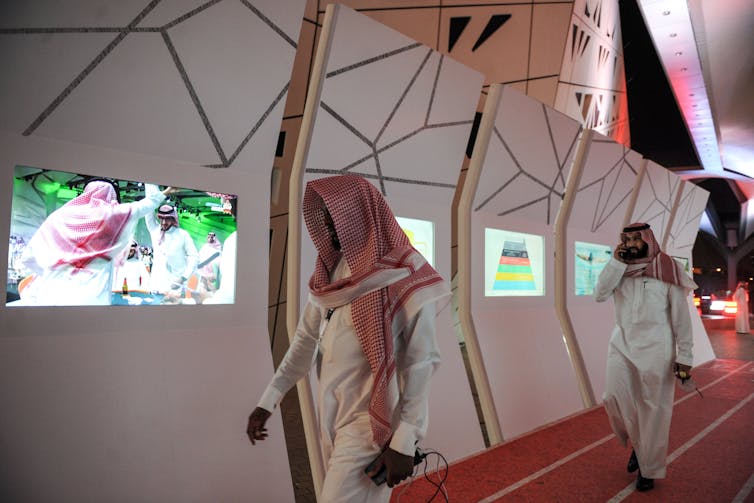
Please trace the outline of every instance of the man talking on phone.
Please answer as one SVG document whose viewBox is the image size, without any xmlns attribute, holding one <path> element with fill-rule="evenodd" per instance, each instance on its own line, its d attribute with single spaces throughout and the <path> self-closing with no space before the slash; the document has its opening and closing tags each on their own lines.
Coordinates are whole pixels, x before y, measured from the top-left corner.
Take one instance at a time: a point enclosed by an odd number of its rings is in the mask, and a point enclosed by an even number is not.
<svg viewBox="0 0 754 503">
<path fill-rule="evenodd" d="M 447 283 L 411 245 L 379 191 L 364 178 L 352 174 L 318 179 L 307 184 L 303 201 L 303 216 L 311 238 L 318 252 L 314 272 L 309 282 L 309 297 L 290 347 L 248 421 L 247 433 L 252 444 L 267 437 L 265 423 L 284 394 L 302 377 L 308 373 L 316 353 L 319 365 L 318 406 L 321 444 L 327 469 L 320 500 L 326 502 L 388 502 L 393 485 L 412 475 L 416 445 L 425 435 L 428 421 L 428 399 L 430 379 L 440 360 L 434 334 L 435 302 L 450 295 Z M 379 473 L 384 469 L 387 484 L 377 484 Z"/>
<path fill-rule="evenodd" d="M 676 260 L 661 251 L 649 224 L 635 223 L 623 229 L 612 258 L 600 274 L 595 290 L 595 299 L 599 302 L 606 301 L 611 295 L 614 299 L 616 323 L 609 343 L 604 404 L 612 428 L 619 441 L 625 446 L 629 440 L 633 448 L 627 467 L 628 472 L 638 471 L 636 488 L 639 492 L 654 488 L 654 479 L 665 478 L 668 442 L 674 395 L 674 376 L 688 380 L 693 359 L 692 353 L 693 343 L 687 296 L 697 286 Z"/>
</svg>

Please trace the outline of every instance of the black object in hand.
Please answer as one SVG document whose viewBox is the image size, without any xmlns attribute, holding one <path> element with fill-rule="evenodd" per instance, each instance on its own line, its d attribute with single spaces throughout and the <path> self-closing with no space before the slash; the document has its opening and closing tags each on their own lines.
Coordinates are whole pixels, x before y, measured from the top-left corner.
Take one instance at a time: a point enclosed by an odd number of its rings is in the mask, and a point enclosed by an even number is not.
<svg viewBox="0 0 754 503">
<path fill-rule="evenodd" d="M 385 463 L 383 464 L 380 470 L 375 475 L 371 477 L 372 481 L 378 486 L 386 482 L 387 472 Z M 417 448 L 414 455 L 413 464 L 415 466 L 421 463 L 426 456 L 419 448 Z M 364 473 L 367 474 L 372 471 L 374 467 L 382 455 L 383 451 L 374 458 L 364 470 Z"/>
</svg>

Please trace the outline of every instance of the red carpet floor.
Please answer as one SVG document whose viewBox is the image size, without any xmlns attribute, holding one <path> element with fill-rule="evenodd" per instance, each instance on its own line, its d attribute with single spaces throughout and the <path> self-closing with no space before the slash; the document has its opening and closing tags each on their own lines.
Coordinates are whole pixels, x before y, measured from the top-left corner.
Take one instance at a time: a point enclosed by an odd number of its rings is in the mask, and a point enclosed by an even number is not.
<svg viewBox="0 0 754 503">
<path fill-rule="evenodd" d="M 625 467 L 631 450 L 622 447 L 613 435 L 602 407 L 597 407 L 487 450 L 450 465 L 445 484 L 449 501 L 456 503 L 528 502 L 609 502 L 628 501 L 702 503 L 733 502 L 754 503 L 754 362 L 717 359 L 695 368 L 694 378 L 705 398 L 677 390 L 670 436 L 667 478 L 655 481 L 655 489 L 646 493 L 637 493 L 634 488 L 636 475 L 627 473 Z M 412 484 L 394 489 L 391 503 L 429 502 L 436 490 L 420 473 Z M 435 470 L 435 456 L 430 456 L 429 470 Z M 445 501 L 441 494 L 431 501 Z M 436 480 L 438 473 L 429 473 Z"/>
</svg>

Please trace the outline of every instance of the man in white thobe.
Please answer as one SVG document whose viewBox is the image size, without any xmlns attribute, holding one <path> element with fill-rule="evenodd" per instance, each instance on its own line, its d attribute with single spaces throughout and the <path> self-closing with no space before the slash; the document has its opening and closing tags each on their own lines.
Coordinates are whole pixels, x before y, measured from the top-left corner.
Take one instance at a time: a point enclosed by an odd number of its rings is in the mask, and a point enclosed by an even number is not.
<svg viewBox="0 0 754 503">
<path fill-rule="evenodd" d="M 189 233 L 179 227 L 177 211 L 173 205 L 165 204 L 158 208 L 157 214 L 151 213 L 145 216 L 145 222 L 151 236 L 153 251 L 153 262 L 151 270 L 151 290 L 159 292 L 172 294 L 181 298 L 187 280 L 194 272 L 198 263 L 198 253 L 195 245 Z"/>
<path fill-rule="evenodd" d="M 696 286 L 679 263 L 661 251 L 648 224 L 636 223 L 625 228 L 613 256 L 601 273 L 595 291 L 595 299 L 599 302 L 605 301 L 612 295 L 614 299 L 616 324 L 609 342 L 604 403 L 611 426 L 618 439 L 625 447 L 629 439 L 633 449 L 628 465 L 628 472 L 639 470 L 636 488 L 642 492 L 653 488 L 655 480 L 666 476 L 666 459 L 674 393 L 674 371 L 677 377 L 688 377 L 693 361 L 692 351 L 693 343 L 687 295 Z"/>
<path fill-rule="evenodd" d="M 145 183 L 145 197 L 137 201 L 120 204 L 118 193 L 113 182 L 101 179 L 96 179 L 87 183 L 82 193 L 50 214 L 34 235 L 25 251 L 23 259 L 25 266 L 36 275 L 16 305 L 111 305 L 114 268 L 123 263 L 131 236 L 139 219 L 145 215 L 153 212 L 167 194 L 175 192 L 173 188 L 168 188 L 161 192 L 157 186 Z"/>
<path fill-rule="evenodd" d="M 737 307 L 735 323 L 735 328 L 737 333 L 750 333 L 749 310 L 749 303 L 748 284 L 742 281 L 738 283 L 734 296 Z"/>
<path fill-rule="evenodd" d="M 428 398 L 430 379 L 440 359 L 434 335 L 435 302 L 449 295 L 447 284 L 410 244 L 381 195 L 372 184 L 358 176 L 347 175 L 320 179 L 309 183 L 304 196 L 304 218 L 318 254 L 315 270 L 309 283 L 310 294 L 291 345 L 276 373 L 249 419 L 247 434 L 252 442 L 266 438 L 265 422 L 280 399 L 300 378 L 307 374 L 317 353 L 319 362 L 318 404 L 321 442 L 327 469 L 320 500 L 327 502 L 388 502 L 392 486 L 411 475 L 416 444 L 425 436 L 428 420 Z M 369 479 L 385 466 L 387 488 Z M 378 462 L 368 474 L 364 470 L 376 457 Z"/>
</svg>

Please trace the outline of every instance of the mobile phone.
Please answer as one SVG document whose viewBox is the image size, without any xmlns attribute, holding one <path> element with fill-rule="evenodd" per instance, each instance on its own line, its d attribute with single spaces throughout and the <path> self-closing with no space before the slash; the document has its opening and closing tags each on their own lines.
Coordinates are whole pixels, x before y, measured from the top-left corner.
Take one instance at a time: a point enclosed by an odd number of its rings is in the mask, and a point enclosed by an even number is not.
<svg viewBox="0 0 754 503">
<path fill-rule="evenodd" d="M 386 482 L 387 473 L 386 470 L 386 466 L 383 464 L 380 470 L 375 475 L 371 477 L 372 481 L 378 486 Z M 413 464 L 415 466 L 421 463 L 426 456 L 419 448 L 417 448 L 414 455 Z M 373 469 L 384 451 L 381 451 L 367 466 L 364 470 L 364 474 L 368 474 Z"/>
</svg>

